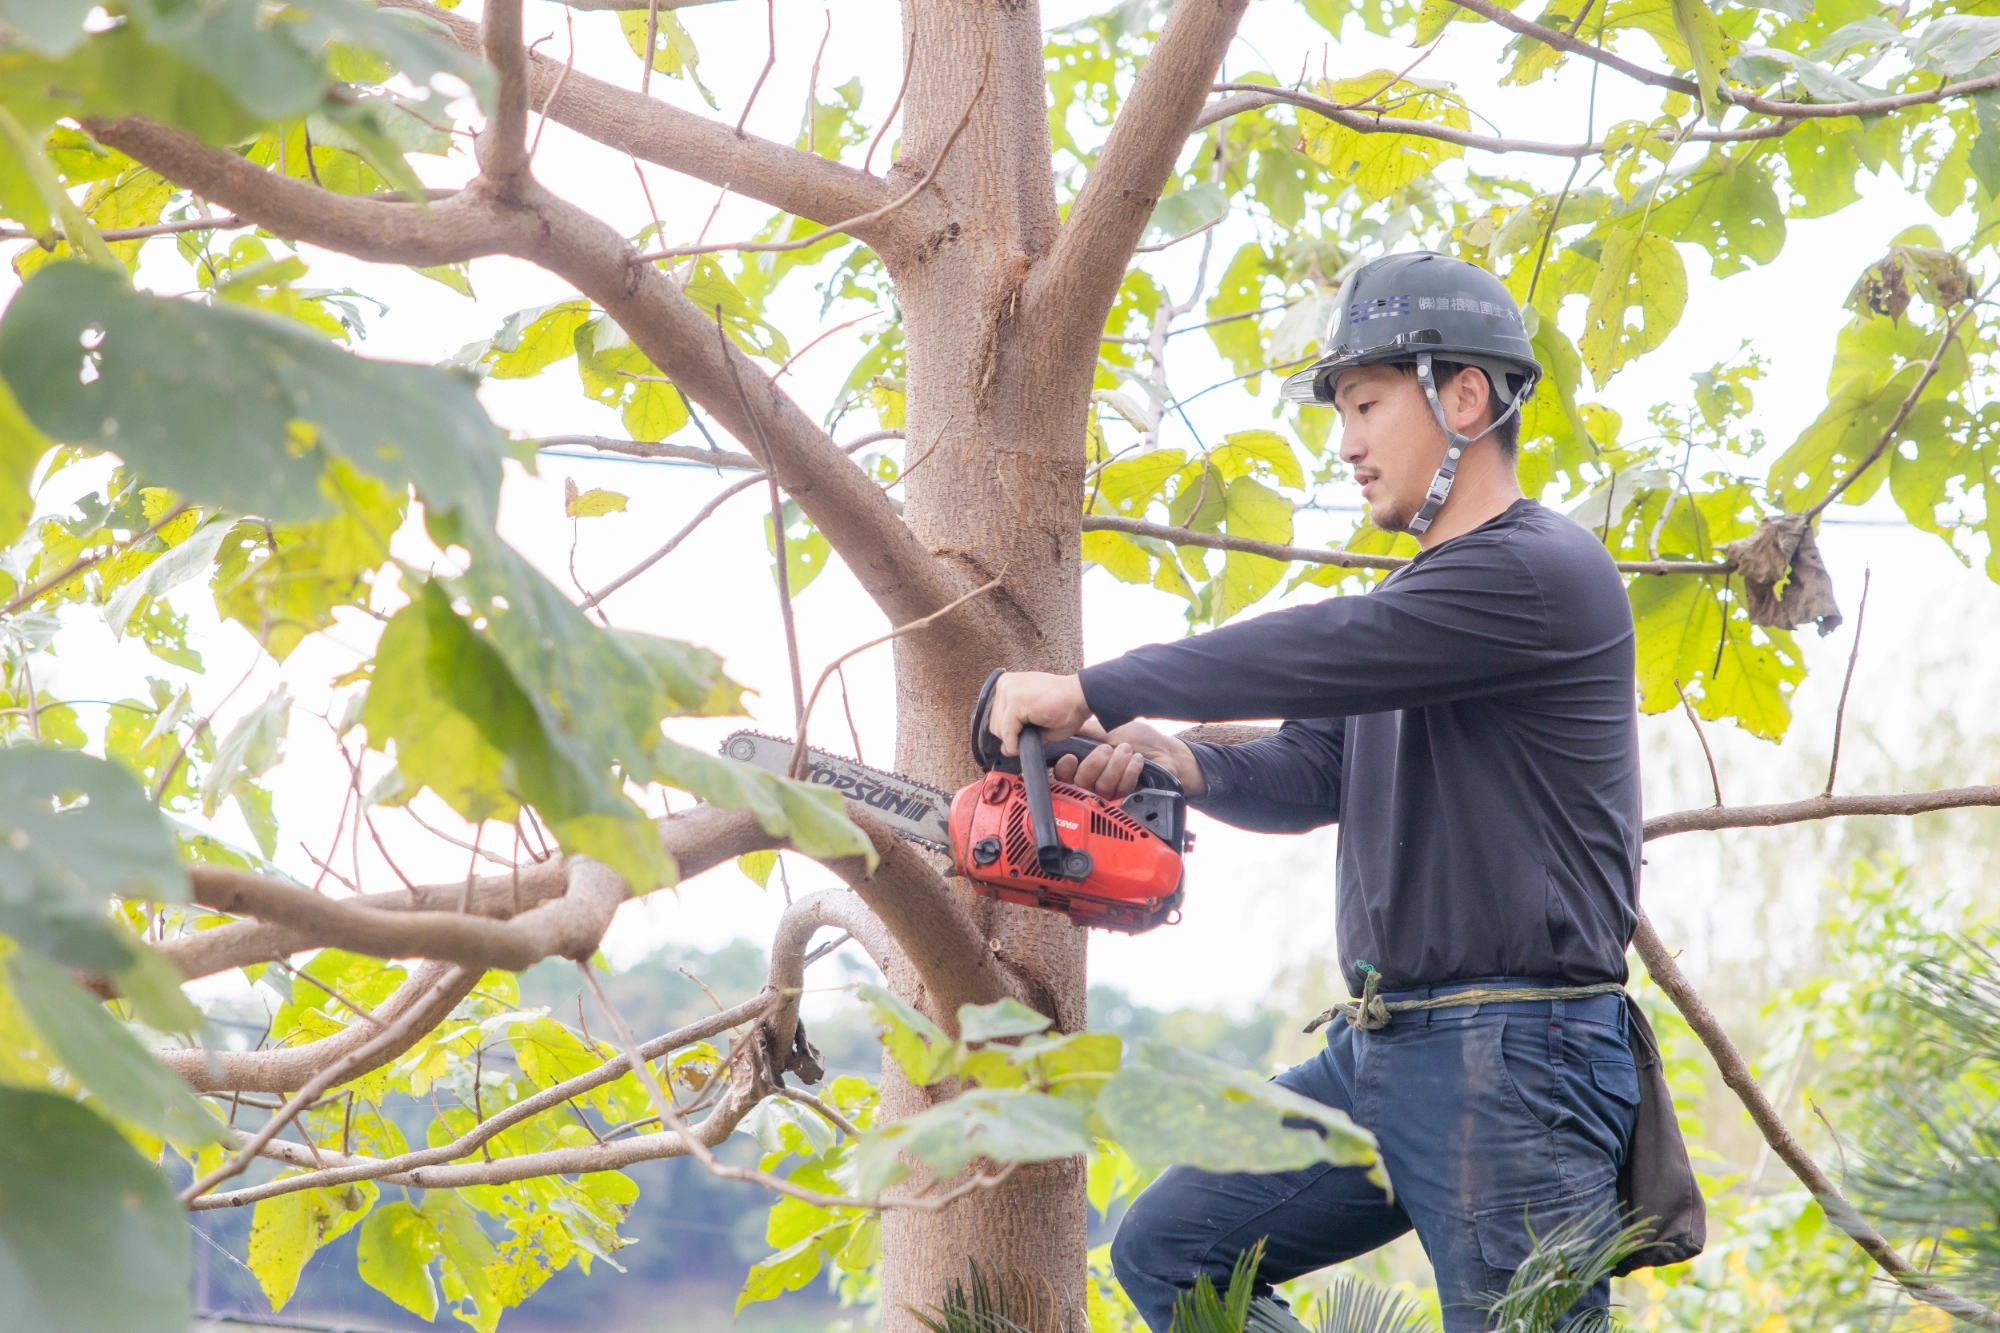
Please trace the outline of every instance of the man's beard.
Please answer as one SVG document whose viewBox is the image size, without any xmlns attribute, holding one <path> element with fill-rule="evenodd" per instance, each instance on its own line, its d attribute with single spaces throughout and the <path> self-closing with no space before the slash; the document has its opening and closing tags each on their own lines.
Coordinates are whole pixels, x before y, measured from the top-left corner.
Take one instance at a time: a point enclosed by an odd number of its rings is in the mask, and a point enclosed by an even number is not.
<svg viewBox="0 0 2000 1333">
<path fill-rule="evenodd" d="M 1392 505 L 1388 507 L 1374 506 L 1369 509 L 1369 521 L 1380 530 L 1392 533 L 1404 533 L 1409 531 L 1409 525 L 1415 514 L 1414 510 L 1404 511 Z"/>
</svg>

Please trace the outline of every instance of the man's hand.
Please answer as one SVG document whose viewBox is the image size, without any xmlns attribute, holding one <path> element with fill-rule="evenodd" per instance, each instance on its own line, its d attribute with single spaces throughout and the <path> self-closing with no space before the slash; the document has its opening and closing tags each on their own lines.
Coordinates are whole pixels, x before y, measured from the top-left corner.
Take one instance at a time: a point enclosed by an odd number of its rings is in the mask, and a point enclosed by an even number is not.
<svg viewBox="0 0 2000 1333">
<path fill-rule="evenodd" d="M 1175 775 L 1190 799 L 1205 793 L 1205 780 L 1191 748 L 1179 739 L 1142 722 L 1131 722 L 1107 734 L 1093 719 L 1074 734 L 1105 742 L 1080 761 L 1067 755 L 1056 762 L 1052 771 L 1058 780 L 1080 786 L 1110 800 L 1119 800 L 1136 789 L 1144 761 L 1151 760 Z"/>
<path fill-rule="evenodd" d="M 1036 672 L 1005 672 L 995 684 L 988 720 L 988 728 L 1002 743 L 1002 752 L 1009 756 L 1018 756 L 1020 729 L 1025 723 L 1040 726 L 1045 741 L 1053 742 L 1073 736 L 1092 716 L 1077 676 Z"/>
</svg>

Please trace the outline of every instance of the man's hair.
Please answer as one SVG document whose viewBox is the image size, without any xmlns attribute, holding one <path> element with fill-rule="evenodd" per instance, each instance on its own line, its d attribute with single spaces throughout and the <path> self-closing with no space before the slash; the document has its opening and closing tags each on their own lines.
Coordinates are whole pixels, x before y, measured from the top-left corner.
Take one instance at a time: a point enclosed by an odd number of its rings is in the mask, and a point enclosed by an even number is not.
<svg viewBox="0 0 2000 1333">
<path fill-rule="evenodd" d="M 1520 411 L 1514 411 L 1492 431 L 1491 436 L 1498 444 L 1504 456 L 1511 460 L 1517 456 L 1520 431 Z M 1467 369 L 1479 369 L 1468 364 L 1436 359 L 1432 364 L 1436 382 L 1442 387 Z M 1488 375 L 1489 391 L 1488 423 L 1507 410 Z M 1403 374 L 1414 379 L 1417 367 L 1415 361 L 1395 362 L 1395 368 Z"/>
</svg>

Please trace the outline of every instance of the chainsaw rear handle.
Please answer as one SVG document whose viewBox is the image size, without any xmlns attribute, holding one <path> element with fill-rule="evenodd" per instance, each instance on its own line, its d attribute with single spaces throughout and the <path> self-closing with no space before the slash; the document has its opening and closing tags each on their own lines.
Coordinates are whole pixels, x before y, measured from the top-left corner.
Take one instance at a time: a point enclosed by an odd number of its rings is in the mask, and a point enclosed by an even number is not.
<svg viewBox="0 0 2000 1333">
<path fill-rule="evenodd" d="M 1058 835 L 1041 730 L 1038 725 L 1023 725 L 1020 735 L 1021 772 L 1038 860 L 1044 874 L 1083 881 L 1091 874 L 1094 863 L 1088 851 L 1063 846 Z"/>
</svg>

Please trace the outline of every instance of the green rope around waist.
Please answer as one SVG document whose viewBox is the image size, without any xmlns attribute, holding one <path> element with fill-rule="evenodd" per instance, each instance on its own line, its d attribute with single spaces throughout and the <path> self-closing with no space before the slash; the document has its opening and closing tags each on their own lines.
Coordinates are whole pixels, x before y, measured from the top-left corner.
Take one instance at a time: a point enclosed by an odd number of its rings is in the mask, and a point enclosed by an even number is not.
<svg viewBox="0 0 2000 1333">
<path fill-rule="evenodd" d="M 1476 987 L 1422 1000 L 1385 1001 L 1378 995 L 1380 975 L 1372 965 L 1359 961 L 1357 968 L 1365 977 L 1362 997 L 1340 1002 L 1313 1019 L 1302 1031 L 1311 1035 L 1337 1017 L 1344 1017 L 1350 1026 L 1367 1032 L 1387 1027 L 1397 1013 L 1522 1001 L 1579 999 L 1623 992 L 1623 983 L 1602 983 L 1580 986 L 1545 988 Z"/>
</svg>

